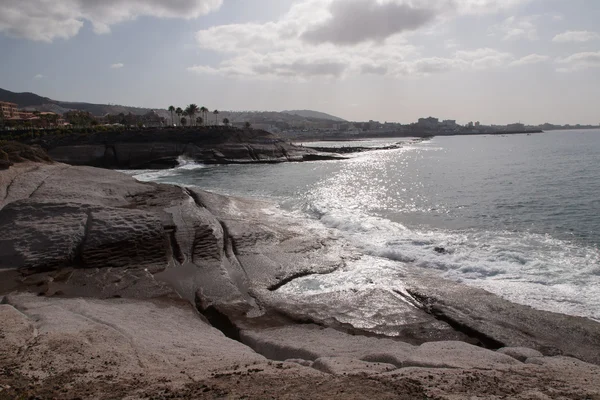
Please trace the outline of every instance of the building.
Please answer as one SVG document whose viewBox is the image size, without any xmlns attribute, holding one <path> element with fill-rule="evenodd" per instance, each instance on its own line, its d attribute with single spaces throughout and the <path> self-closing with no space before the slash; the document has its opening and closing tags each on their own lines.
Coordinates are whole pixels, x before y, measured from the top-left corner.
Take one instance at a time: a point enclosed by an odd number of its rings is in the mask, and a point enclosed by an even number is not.
<svg viewBox="0 0 600 400">
<path fill-rule="evenodd" d="M 454 129 L 458 127 L 456 120 L 445 120 L 440 124 L 445 128 Z"/>
<path fill-rule="evenodd" d="M 437 118 L 430 117 L 426 118 L 421 118 L 418 120 L 418 124 L 419 128 L 429 130 L 435 130 L 439 128 L 439 119 Z"/>
<path fill-rule="evenodd" d="M 13 119 L 11 118 L 19 117 L 19 113 L 17 108 L 17 104 L 13 103 L 5 102 L 1 102 L 0 100 L 0 115 L 5 119 Z"/>
</svg>

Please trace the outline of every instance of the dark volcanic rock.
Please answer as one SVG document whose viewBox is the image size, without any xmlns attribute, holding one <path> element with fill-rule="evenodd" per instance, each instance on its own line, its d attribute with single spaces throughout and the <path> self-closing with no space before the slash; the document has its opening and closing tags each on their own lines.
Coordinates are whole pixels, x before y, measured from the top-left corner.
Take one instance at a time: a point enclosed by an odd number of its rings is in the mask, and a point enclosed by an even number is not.
<svg viewBox="0 0 600 400">
<path fill-rule="evenodd" d="M 10 141 L 0 141 L 0 170 L 7 169 L 14 164 L 27 161 L 42 162 L 50 162 L 52 161 L 45 151 L 39 147 L 25 145 L 21 143 Z"/>
<path fill-rule="evenodd" d="M 275 163 L 293 161 L 298 162 L 302 161 L 340 159 L 339 156 L 320 153 L 311 149 L 295 146 L 286 142 L 267 132 L 258 130 L 244 130 L 222 127 L 210 127 L 206 128 L 166 129 L 114 132 L 103 132 L 88 134 L 71 134 L 67 136 L 47 135 L 40 139 L 31 140 L 30 144 L 40 144 L 54 160 L 69 164 L 122 169 L 171 168 L 178 165 L 178 158 L 181 157 L 207 164 L 256 163 Z"/>
</svg>

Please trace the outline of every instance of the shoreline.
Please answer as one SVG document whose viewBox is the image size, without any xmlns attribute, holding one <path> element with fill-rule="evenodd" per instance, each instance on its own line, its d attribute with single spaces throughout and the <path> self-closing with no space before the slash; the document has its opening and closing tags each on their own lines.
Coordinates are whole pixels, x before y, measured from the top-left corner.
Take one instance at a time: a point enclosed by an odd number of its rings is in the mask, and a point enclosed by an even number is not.
<svg viewBox="0 0 600 400">
<path fill-rule="evenodd" d="M 600 395 L 600 386 L 581 380 L 600 371 L 600 324 L 583 318 L 543 312 L 509 302 L 487 292 L 432 277 L 408 275 L 402 279 L 407 289 L 400 294 L 365 291 L 331 299 L 305 298 L 301 304 L 278 289 L 301 276 L 330 273 L 358 261 L 361 256 L 352 246 L 327 232 L 269 209 L 267 204 L 252 200 L 222 196 L 192 188 L 141 182 L 115 171 L 55 164 L 24 163 L 0 172 L 0 190 L 5 195 L 0 207 L 0 268 L 10 266 L 13 270 L 0 270 L 3 284 L 7 273 L 17 280 L 19 288 L 4 288 L 2 305 L 4 345 L 0 365 L 13 371 L 12 377 L 0 374 L 0 385 L 16 386 L 23 393 L 48 390 L 61 376 L 86 399 L 85 382 L 95 382 L 99 374 L 110 374 L 114 393 L 159 393 L 167 388 L 182 396 L 211 387 L 229 393 L 245 394 L 259 399 L 265 389 L 251 383 L 254 378 L 261 382 L 277 379 L 300 384 L 303 394 L 319 396 L 318 390 L 307 383 L 317 379 L 332 390 L 323 392 L 333 398 L 347 398 L 339 391 L 346 388 L 356 395 L 367 376 L 375 380 L 374 395 L 391 395 L 389 384 L 398 385 L 409 395 L 443 399 L 446 394 L 486 395 L 490 385 L 472 386 L 461 383 L 465 372 L 485 381 L 494 377 L 507 383 L 526 373 L 535 378 L 512 385 L 525 399 L 533 390 L 551 395 L 558 386 L 543 380 L 548 375 L 565 387 L 571 397 Z M 382 295 L 398 297 L 392 311 L 406 322 L 390 327 L 388 338 L 344 322 L 343 316 L 359 305 L 373 305 Z M 567 381 L 558 378 L 558 371 L 574 371 Z M 127 376 L 135 376 L 139 382 L 123 386 Z M 17 356 L 25 347 L 28 364 Z M 71 370 L 74 362 L 87 372 Z M 577 357 L 595 365 L 567 358 Z M 4 387 L 0 393 L 14 393 Z M 32 332 L 42 332 L 35 340 Z"/>
</svg>

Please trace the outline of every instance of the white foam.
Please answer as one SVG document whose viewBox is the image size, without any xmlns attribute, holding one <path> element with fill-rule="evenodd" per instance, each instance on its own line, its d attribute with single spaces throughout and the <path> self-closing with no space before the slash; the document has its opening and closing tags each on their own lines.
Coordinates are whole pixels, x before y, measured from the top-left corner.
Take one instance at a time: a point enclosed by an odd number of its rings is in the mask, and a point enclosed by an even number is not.
<svg viewBox="0 0 600 400">
<path fill-rule="evenodd" d="M 148 182 L 155 181 L 169 177 L 181 175 L 180 174 L 185 171 L 192 171 L 207 168 L 206 165 L 198 163 L 181 155 L 178 159 L 178 166 L 172 169 L 160 170 L 136 170 L 120 171 L 130 175 L 137 180 L 144 182 Z"/>
<path fill-rule="evenodd" d="M 363 214 L 357 210 L 326 209 L 322 206 L 311 205 L 318 210 L 312 215 L 320 215 L 319 221 L 329 228 L 334 228 L 366 254 L 377 258 L 401 262 L 415 268 L 435 270 L 443 277 L 486 289 L 513 301 L 545 310 L 600 319 L 600 252 L 596 249 L 557 239 L 547 235 L 501 231 L 462 230 L 458 231 L 436 230 L 411 230 L 402 225 L 385 219 Z M 442 248 L 446 251 L 440 254 L 435 248 Z"/>
</svg>

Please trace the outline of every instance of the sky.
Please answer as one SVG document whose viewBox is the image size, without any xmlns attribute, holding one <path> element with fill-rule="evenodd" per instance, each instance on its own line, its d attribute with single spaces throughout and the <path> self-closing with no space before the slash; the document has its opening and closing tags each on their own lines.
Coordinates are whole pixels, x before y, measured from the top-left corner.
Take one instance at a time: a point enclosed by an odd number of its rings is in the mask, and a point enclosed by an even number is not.
<svg viewBox="0 0 600 400">
<path fill-rule="evenodd" d="M 407 123 L 429 116 L 490 124 L 523 123 L 600 124 L 600 0 L 101 0 L 2 0 L 0 15 L 0 88 L 18 92 L 32 92 L 58 100 L 116 104 L 154 108 L 195 104 L 213 109 L 242 111 L 257 110 L 313 109 L 355 121 L 372 120 Z"/>
</svg>

